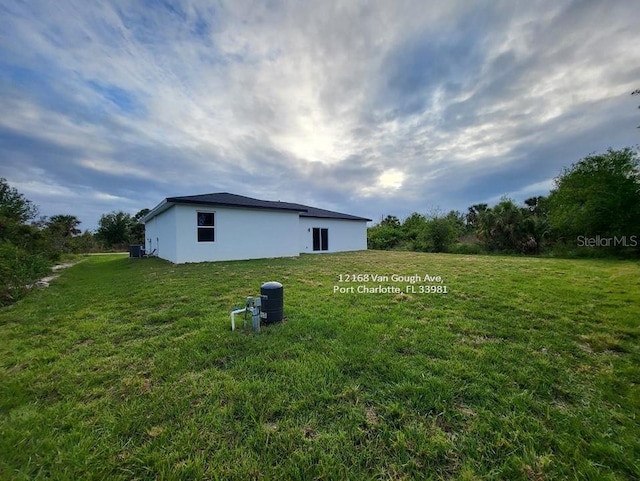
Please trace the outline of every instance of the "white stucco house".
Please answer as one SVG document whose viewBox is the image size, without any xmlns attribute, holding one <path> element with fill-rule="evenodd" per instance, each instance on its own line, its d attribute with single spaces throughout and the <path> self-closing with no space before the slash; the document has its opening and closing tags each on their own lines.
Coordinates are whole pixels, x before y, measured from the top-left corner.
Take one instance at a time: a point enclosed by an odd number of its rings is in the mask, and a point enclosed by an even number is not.
<svg viewBox="0 0 640 481">
<path fill-rule="evenodd" d="M 146 251 L 174 263 L 232 260 L 297 256 L 301 253 L 324 253 L 363 250 L 367 249 L 366 232 L 369 219 L 298 204 L 275 201 L 268 201 L 227 193 L 214 193 L 200 195 L 166 198 L 141 219 L 145 226 Z"/>
</svg>

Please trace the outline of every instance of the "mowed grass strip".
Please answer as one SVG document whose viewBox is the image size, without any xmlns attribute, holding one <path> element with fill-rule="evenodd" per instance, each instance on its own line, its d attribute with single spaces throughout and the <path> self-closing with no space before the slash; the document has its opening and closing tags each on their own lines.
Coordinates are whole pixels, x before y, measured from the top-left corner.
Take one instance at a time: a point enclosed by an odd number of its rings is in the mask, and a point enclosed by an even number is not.
<svg viewBox="0 0 640 481">
<path fill-rule="evenodd" d="M 93 256 L 64 271 L 51 285 L 0 311 L 0 474 L 3 479 L 336 479 L 640 479 L 640 342 L 640 264 L 633 262 L 368 252 L 175 266 L 158 259 L 131 259 L 120 256 Z M 271 279 L 284 283 L 286 321 L 255 333 L 249 330 L 230 331 L 229 312 Z M 338 282 L 340 275 L 441 275 L 448 294 L 422 294 L 406 289 L 407 282 Z M 400 286 L 402 294 L 334 293 L 334 286 Z"/>
</svg>

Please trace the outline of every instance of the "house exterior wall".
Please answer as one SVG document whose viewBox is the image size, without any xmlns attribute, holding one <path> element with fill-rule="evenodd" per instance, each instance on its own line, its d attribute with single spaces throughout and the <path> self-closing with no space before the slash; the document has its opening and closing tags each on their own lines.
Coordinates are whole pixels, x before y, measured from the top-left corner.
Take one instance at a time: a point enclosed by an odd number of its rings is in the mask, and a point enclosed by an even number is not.
<svg viewBox="0 0 640 481">
<path fill-rule="evenodd" d="M 174 208 L 170 208 L 145 223 L 145 245 L 148 253 L 152 253 L 155 249 L 154 255 L 173 262 L 177 262 L 176 229 L 176 213 Z"/>
<path fill-rule="evenodd" d="M 268 210 L 212 206 L 184 205 L 177 204 L 171 206 L 145 223 L 145 246 L 149 254 L 155 250 L 154 255 L 175 263 L 217 261 L 296 256 L 302 253 L 326 253 L 347 251 L 366 250 L 366 221 L 301 217 L 294 211 L 272 211 Z M 213 212 L 215 216 L 215 242 L 198 242 L 197 212 Z M 328 250 L 313 251 L 313 228 L 328 229 Z"/>
<path fill-rule="evenodd" d="M 215 206 L 175 205 L 168 210 L 175 212 L 176 220 L 174 231 L 177 235 L 175 260 L 164 257 L 176 263 L 216 261 L 295 256 L 299 255 L 297 233 L 299 216 L 297 212 L 221 207 Z M 215 242 L 198 242 L 197 229 L 197 212 L 211 212 L 215 214 Z"/>
<path fill-rule="evenodd" d="M 299 225 L 298 229 L 299 235 L 299 253 L 324 253 L 363 250 L 367 250 L 367 229 L 365 220 L 360 221 L 341 219 L 331 219 L 307 217 L 299 217 Z M 324 228 L 328 229 L 328 250 L 313 251 L 313 228 Z"/>
</svg>

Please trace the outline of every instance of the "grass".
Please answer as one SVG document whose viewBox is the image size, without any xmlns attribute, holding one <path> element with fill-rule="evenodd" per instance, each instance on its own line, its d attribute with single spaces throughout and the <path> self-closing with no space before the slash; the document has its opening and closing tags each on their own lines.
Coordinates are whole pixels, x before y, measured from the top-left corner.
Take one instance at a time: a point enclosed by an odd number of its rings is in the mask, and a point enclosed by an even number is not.
<svg viewBox="0 0 640 481">
<path fill-rule="evenodd" d="M 0 313 L 0 479 L 179 479 L 385 479 L 596 479 L 640 479 L 640 264 L 631 261 L 538 259 L 371 251 L 321 256 L 175 266 L 157 259 L 134 259 L 111 255 L 90 257 L 66 271 L 46 289 L 40 290 Z M 284 283 L 286 321 L 255 333 L 249 330 L 230 331 L 229 312 L 271 279 Z M 377 282 L 338 283 L 339 274 L 440 275 L 449 294 L 334 294 L 333 285 L 376 286 Z M 381 282 L 405 288 L 406 283 Z"/>
</svg>

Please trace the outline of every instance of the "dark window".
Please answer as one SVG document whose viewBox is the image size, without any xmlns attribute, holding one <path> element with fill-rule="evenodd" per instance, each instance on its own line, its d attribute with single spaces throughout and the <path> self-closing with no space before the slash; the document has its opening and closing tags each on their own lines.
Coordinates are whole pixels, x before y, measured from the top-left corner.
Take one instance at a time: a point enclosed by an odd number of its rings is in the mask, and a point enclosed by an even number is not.
<svg viewBox="0 0 640 481">
<path fill-rule="evenodd" d="M 210 212 L 197 212 L 197 222 L 198 228 L 197 230 L 198 242 L 215 242 L 215 217 L 214 213 Z"/>
<path fill-rule="evenodd" d="M 198 242 L 214 242 L 215 240 L 214 229 L 212 228 L 198 228 Z"/>
<path fill-rule="evenodd" d="M 214 213 L 212 213 L 198 212 L 198 226 L 209 226 L 213 227 L 215 225 L 214 218 Z"/>
<path fill-rule="evenodd" d="M 328 250 L 328 228 L 313 228 L 313 251 L 324 251 Z"/>
</svg>

